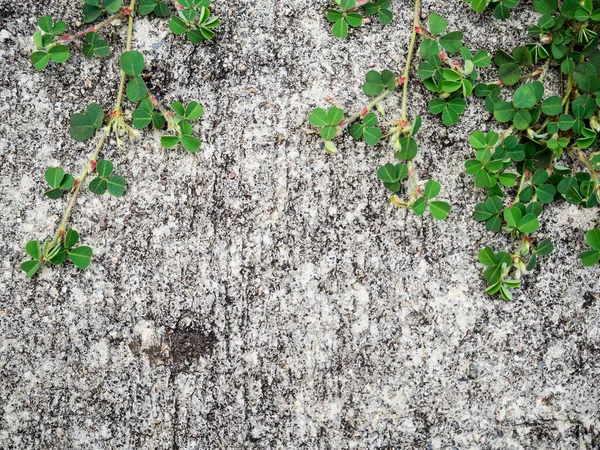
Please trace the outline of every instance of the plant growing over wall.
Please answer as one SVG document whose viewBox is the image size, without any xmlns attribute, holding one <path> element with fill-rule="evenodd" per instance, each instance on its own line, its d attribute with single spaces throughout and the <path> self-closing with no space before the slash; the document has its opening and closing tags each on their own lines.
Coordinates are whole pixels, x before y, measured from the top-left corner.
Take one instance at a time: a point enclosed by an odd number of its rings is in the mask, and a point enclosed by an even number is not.
<svg viewBox="0 0 600 450">
<path fill-rule="evenodd" d="M 499 81 L 475 84 L 473 93 L 484 100 L 484 106 L 505 129 L 501 132 L 476 130 L 470 135 L 469 142 L 474 151 L 474 157 L 465 163 L 466 172 L 472 176 L 476 187 L 485 190 L 487 198 L 475 207 L 474 218 L 492 232 L 504 232 L 519 241 L 515 250 L 496 252 L 488 246 L 479 252 L 478 259 L 485 267 L 483 275 L 489 285 L 488 294 L 500 294 L 503 299 L 510 300 L 512 296 L 510 288 L 520 287 L 521 274 L 534 270 L 539 258 L 553 252 L 552 241 L 536 237 L 545 206 L 556 201 L 565 201 L 586 208 L 597 208 L 600 197 L 600 155 L 597 137 L 600 126 L 598 115 L 600 103 L 600 56 L 597 33 L 600 28 L 600 2 L 588 0 L 566 0 L 559 4 L 558 0 L 534 0 L 534 9 L 541 15 L 537 24 L 529 28 L 530 42 L 509 52 L 498 50 L 493 59 L 498 71 Z M 600 259 L 600 231 L 596 228 L 587 232 L 586 240 L 591 248 L 579 255 L 583 265 L 596 265 Z M 549 70 L 558 73 L 565 81 L 561 92 L 551 92 L 543 82 Z M 474 0 L 470 4 L 477 10 L 483 10 L 488 3 Z M 510 99 L 507 93 L 501 94 L 501 86 L 515 87 Z M 488 5 L 498 7 L 503 2 L 493 2 Z"/>
<path fill-rule="evenodd" d="M 399 94 L 402 98 L 401 116 L 386 132 L 385 136 L 390 136 L 396 161 L 387 163 L 377 169 L 377 177 L 392 194 L 391 201 L 394 205 L 411 209 L 416 215 L 422 215 L 428 209 L 435 218 L 443 221 L 448 215 L 452 206 L 446 202 L 436 199 L 442 190 L 440 184 L 433 179 L 423 183 L 419 181 L 414 160 L 418 152 L 418 146 L 415 136 L 419 130 L 422 122 L 420 116 L 415 116 L 412 121 L 408 121 L 407 101 L 409 74 L 418 33 L 422 32 L 419 17 L 420 4 L 418 0 L 415 4 L 412 35 L 404 68 L 400 75 L 388 70 L 381 71 L 371 70 L 366 75 L 362 91 L 373 100 L 353 114 L 346 116 L 342 109 L 334 106 L 326 110 L 320 107 L 313 110 L 309 117 L 309 122 L 320 131 L 318 132 L 325 142 L 325 148 L 329 153 L 336 154 L 337 150 L 334 140 L 346 131 L 356 140 L 363 140 L 368 146 L 377 146 L 384 137 L 384 133 L 379 124 L 379 118 L 384 112 L 381 102 L 389 96 Z M 378 2 L 379 7 L 388 6 L 390 2 Z M 345 6 L 357 6 L 353 1 Z"/>
<path fill-rule="evenodd" d="M 167 2 L 160 0 L 131 0 L 127 6 L 123 5 L 123 0 L 83 0 L 83 21 L 90 24 L 98 19 L 104 19 L 83 31 L 73 34 L 66 33 L 68 26 L 64 21 L 54 21 L 49 15 L 38 19 L 38 28 L 33 37 L 36 50 L 31 56 L 31 61 L 36 70 L 43 70 L 50 62 L 63 63 L 68 59 L 72 42 L 79 42 L 83 53 L 87 58 L 108 57 L 111 52 L 108 42 L 99 33 L 102 28 L 118 19 L 126 19 L 127 29 L 126 49 L 119 56 L 121 75 L 113 108 L 106 115 L 100 105 L 90 102 L 85 111 L 73 114 L 70 119 L 70 135 L 74 140 L 82 142 L 97 137 L 97 142 L 83 169 L 77 178 L 58 167 L 47 168 L 44 175 L 49 188 L 44 194 L 51 199 L 59 199 L 65 195 L 71 196 L 62 220 L 54 236 L 44 241 L 30 240 L 24 248 L 31 259 L 22 263 L 21 267 L 28 279 L 37 272 L 42 264 L 60 265 L 68 258 L 78 268 L 87 268 L 91 262 L 92 250 L 89 246 L 79 245 L 79 234 L 73 229 L 68 229 L 68 222 L 76 201 L 88 177 L 95 175 L 86 188 L 95 195 L 102 195 L 107 192 L 114 197 L 121 197 L 126 189 L 126 180 L 115 171 L 114 163 L 107 159 L 100 159 L 100 154 L 108 144 L 111 136 L 121 148 L 124 135 L 134 139 L 141 133 L 137 130 L 151 126 L 157 130 L 165 130 L 160 142 L 164 148 L 173 148 L 180 145 L 189 152 L 194 153 L 200 149 L 200 140 L 194 136 L 191 122 L 201 118 L 204 112 L 203 107 L 194 100 L 185 105 L 179 102 L 172 102 L 170 111 L 164 108 L 149 91 L 144 81 L 143 74 L 145 63 L 143 54 L 132 49 L 134 16 L 153 14 L 160 18 L 172 14 Z M 199 43 L 212 39 L 220 20 L 212 15 L 209 8 L 210 0 L 175 0 L 176 13 L 170 18 L 169 27 L 174 34 L 185 34 L 192 43 Z M 131 113 L 123 107 L 124 97 L 128 100 Z"/>
</svg>

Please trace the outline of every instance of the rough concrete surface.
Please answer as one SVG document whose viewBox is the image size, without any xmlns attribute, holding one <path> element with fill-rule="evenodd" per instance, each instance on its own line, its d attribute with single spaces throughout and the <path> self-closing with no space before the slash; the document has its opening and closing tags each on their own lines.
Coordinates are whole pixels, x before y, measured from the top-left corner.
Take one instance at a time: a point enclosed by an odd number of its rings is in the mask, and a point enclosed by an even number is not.
<svg viewBox="0 0 600 450">
<path fill-rule="evenodd" d="M 544 211 L 542 233 L 555 241 L 556 251 L 525 282 L 510 304 L 486 296 L 476 253 L 487 243 L 499 249 L 511 244 L 504 235 L 492 236 L 470 218 L 473 206 L 482 199 L 461 167 L 470 154 L 466 136 L 475 128 L 497 126 L 474 99 L 460 125 L 447 130 L 425 110 L 430 95 L 416 82 L 411 85 L 410 112 L 425 114 L 418 163 L 423 178 L 433 176 L 443 184 L 443 197 L 453 203 L 453 213 L 445 223 L 393 208 L 375 175 L 376 166 L 393 159 L 389 144 L 372 149 L 342 138 L 339 156 L 326 155 L 318 139 L 302 130 L 313 107 L 327 105 L 326 96 L 350 112 L 365 103 L 361 82 L 368 69 L 399 68 L 405 60 L 413 2 L 393 1 L 395 20 L 392 26 L 366 25 L 343 41 L 333 39 L 324 16 L 329 0 L 271 0 L 215 2 L 214 9 L 223 22 L 213 43 L 196 47 L 169 33 L 164 18 L 137 19 L 134 47 L 144 53 L 151 76 L 146 81 L 162 101 L 200 99 L 207 112 L 196 128 L 204 147 L 198 155 L 160 149 L 158 133 L 150 132 L 121 152 L 112 142 L 104 151 L 130 183 L 122 199 L 81 195 L 70 222 L 96 254 L 89 270 L 45 268 L 35 280 L 25 281 L 20 269 L 25 241 L 53 234 L 68 200 L 45 200 L 43 170 L 58 165 L 78 174 L 94 143 L 76 143 L 68 135 L 68 118 L 94 100 L 110 110 L 119 78 L 117 58 L 87 60 L 77 50 L 65 65 L 52 64 L 40 74 L 28 62 L 36 18 L 47 13 L 73 24 L 80 19 L 81 1 L 0 1 L 0 262 L 0 448 L 155 449 L 271 448 L 532 449 L 588 449 L 600 446 L 600 269 L 582 269 L 575 256 L 584 246 L 583 233 L 597 222 L 597 212 L 560 204 Z M 472 48 L 511 47 L 524 39 L 526 26 L 536 19 L 528 9 L 517 9 L 512 20 L 497 23 L 488 14 L 477 15 L 459 0 L 423 0 L 423 19 L 433 9 L 448 17 L 450 28 L 463 30 Z M 117 55 L 124 47 L 123 26 L 110 26 L 104 33 Z M 397 98 L 385 102 L 390 119 L 400 112 Z"/>
</svg>

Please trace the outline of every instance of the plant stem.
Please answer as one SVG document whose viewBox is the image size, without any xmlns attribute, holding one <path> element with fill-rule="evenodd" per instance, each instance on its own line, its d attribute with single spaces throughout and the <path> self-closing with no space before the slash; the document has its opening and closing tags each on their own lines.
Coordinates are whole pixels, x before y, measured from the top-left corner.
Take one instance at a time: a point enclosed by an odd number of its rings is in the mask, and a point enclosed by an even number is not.
<svg viewBox="0 0 600 450">
<path fill-rule="evenodd" d="M 84 182 L 90 172 L 91 165 L 91 161 L 95 162 L 101 149 L 103 146 L 109 134 L 112 123 L 110 123 L 103 129 L 103 134 L 98 142 L 94 151 L 84 169 L 76 181 L 77 184 L 73 192 L 71 199 L 58 229 L 49 248 L 53 248 L 58 242 L 65 230 L 69 218 L 76 201 L 77 197 Z"/>
<path fill-rule="evenodd" d="M 64 35 L 59 38 L 59 41 L 66 42 L 71 42 L 77 40 L 85 35 L 90 32 L 95 32 L 114 21 L 124 16 L 125 15 L 122 11 L 113 15 L 105 20 L 94 26 L 88 28 L 73 35 Z"/>
<path fill-rule="evenodd" d="M 410 68 L 412 61 L 412 57 L 416 41 L 417 30 L 419 26 L 419 20 L 420 0 L 415 0 L 413 23 L 411 39 L 408 53 L 403 74 L 404 82 L 403 87 L 402 110 L 402 120 L 406 120 L 406 110 L 408 87 L 408 79 Z"/>
<path fill-rule="evenodd" d="M 364 111 L 370 111 L 373 107 L 384 99 L 394 91 L 391 91 L 386 89 L 383 93 L 378 96 L 369 103 L 362 109 L 351 116 L 344 121 L 344 125 L 339 126 L 343 127 L 348 125 L 355 121 L 359 118 L 364 115 Z"/>
<path fill-rule="evenodd" d="M 136 0 L 131 0 L 130 4 L 128 8 L 132 11 L 129 15 L 128 24 L 126 51 L 130 51 L 131 47 L 133 32 L 133 17 L 135 9 Z M 116 111 L 120 111 L 123 93 L 125 85 L 126 74 L 123 70 L 120 83 L 117 99 L 114 110 Z"/>
</svg>

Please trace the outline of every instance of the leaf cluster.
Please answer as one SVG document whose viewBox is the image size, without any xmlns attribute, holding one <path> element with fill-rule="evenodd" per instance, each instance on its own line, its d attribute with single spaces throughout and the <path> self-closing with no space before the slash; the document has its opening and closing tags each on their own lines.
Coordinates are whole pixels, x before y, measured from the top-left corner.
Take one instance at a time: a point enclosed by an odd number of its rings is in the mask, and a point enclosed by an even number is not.
<svg viewBox="0 0 600 450">
<path fill-rule="evenodd" d="M 338 8 L 331 8 L 327 10 L 327 20 L 333 24 L 332 29 L 332 34 L 337 38 L 344 38 L 348 36 L 350 27 L 355 28 L 360 27 L 363 22 L 363 15 L 357 11 L 358 7 L 356 0 L 334 0 Z M 377 16 L 379 21 L 383 25 L 388 25 L 393 19 L 393 15 L 390 9 L 391 0 L 377 0 L 369 2 L 362 6 L 362 10 L 366 16 Z"/>
<path fill-rule="evenodd" d="M 44 176 L 51 189 L 44 193 L 45 196 L 51 199 L 57 199 L 62 197 L 63 193 L 72 189 L 75 183 L 75 179 L 72 174 L 65 173 L 63 168 L 53 167 L 46 170 Z"/>
<path fill-rule="evenodd" d="M 462 0 L 465 2 L 470 4 L 472 9 L 478 12 L 482 12 L 486 9 L 491 9 L 493 12 L 493 17 L 500 20 L 508 19 L 510 16 L 510 10 L 514 8 L 518 5 L 519 1 L 517 0 Z"/>
<path fill-rule="evenodd" d="M 47 66 L 50 60 L 59 63 L 63 63 L 68 59 L 69 53 L 68 47 L 56 39 L 67 29 L 67 24 L 63 21 L 58 21 L 54 23 L 52 17 L 48 15 L 39 18 L 37 23 L 39 29 L 34 32 L 33 39 L 36 51 L 31 54 L 30 59 L 36 70 L 41 71 Z"/>
<path fill-rule="evenodd" d="M 114 166 L 112 162 L 108 160 L 101 160 L 97 162 L 95 170 L 98 176 L 90 182 L 89 187 L 90 191 L 95 194 L 100 195 L 104 194 L 107 190 L 112 196 L 121 197 L 124 193 L 126 185 L 126 181 L 124 177 L 117 175 L 112 175 L 114 171 Z"/>
<path fill-rule="evenodd" d="M 54 265 L 61 265 L 68 257 L 75 266 L 81 269 L 85 269 L 89 266 L 93 252 L 89 246 L 75 246 L 79 240 L 79 234 L 73 229 L 69 229 L 58 242 L 52 241 L 46 241 L 42 246 L 38 240 L 31 240 L 25 245 L 25 250 L 31 259 L 23 262 L 20 267 L 25 273 L 27 278 L 31 278 L 39 269 L 44 262 L 48 262 Z"/>
<path fill-rule="evenodd" d="M 486 50 L 480 50 L 474 54 L 470 49 L 462 44 L 463 34 L 459 31 L 453 31 L 442 35 L 448 26 L 445 19 L 435 13 L 431 13 L 429 19 L 430 37 L 422 42 L 419 50 L 422 61 L 418 67 L 418 76 L 423 82 L 427 89 L 440 95 L 429 102 L 429 111 L 434 114 L 441 114 L 443 123 L 447 126 L 451 126 L 457 123 L 466 108 L 466 103 L 465 99 L 472 95 L 475 82 L 478 76 L 476 68 L 485 68 L 490 64 L 491 60 Z M 453 55 L 453 59 L 449 57 Z"/>
<path fill-rule="evenodd" d="M 178 15 L 172 17 L 169 23 L 169 29 L 175 34 L 182 35 L 184 33 L 191 42 L 197 44 L 213 38 L 215 33 L 214 29 L 220 25 L 220 21 L 216 16 L 212 16 L 209 8 L 210 0 L 177 0 L 178 10 Z"/>
<path fill-rule="evenodd" d="M 175 113 L 168 114 L 167 119 L 169 129 L 175 132 L 175 135 L 165 135 L 161 137 L 161 145 L 165 148 L 172 148 L 180 144 L 190 153 L 195 153 L 200 149 L 201 143 L 199 139 L 193 135 L 193 130 L 190 122 L 200 119 L 204 113 L 204 108 L 196 101 L 191 101 L 185 106 L 179 102 L 175 102 L 171 103 L 171 107 Z"/>
</svg>

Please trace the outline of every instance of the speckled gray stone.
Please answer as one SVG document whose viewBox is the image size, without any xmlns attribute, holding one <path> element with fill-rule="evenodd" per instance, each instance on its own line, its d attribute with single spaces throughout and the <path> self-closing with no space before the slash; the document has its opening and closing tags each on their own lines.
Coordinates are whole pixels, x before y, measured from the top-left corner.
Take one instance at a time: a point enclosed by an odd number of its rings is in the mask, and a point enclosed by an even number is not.
<svg viewBox="0 0 600 450">
<path fill-rule="evenodd" d="M 556 251 L 525 282 L 510 304 L 486 297 L 476 254 L 483 245 L 510 246 L 504 235 L 492 236 L 470 218 L 472 209 L 481 197 L 461 168 L 471 153 L 466 137 L 476 127 L 497 126 L 473 99 L 460 126 L 446 130 L 426 112 L 429 95 L 418 83 L 411 84 L 411 112 L 425 115 L 418 166 L 422 177 L 435 176 L 454 209 L 448 221 L 442 223 L 393 208 L 375 175 L 376 166 L 393 159 L 390 145 L 369 148 L 342 138 L 339 156 L 326 155 L 318 139 L 303 132 L 308 113 L 328 97 L 349 111 L 366 102 L 360 86 L 367 70 L 402 66 L 411 28 L 412 2 L 394 0 L 395 23 L 385 29 L 374 23 L 353 32 L 348 40 L 334 40 L 324 16 L 328 1 L 274 0 L 216 2 L 215 9 L 223 23 L 213 44 L 195 47 L 168 32 L 165 19 L 147 18 L 137 20 L 134 46 L 145 53 L 151 88 L 162 101 L 200 99 L 207 113 L 197 128 L 204 149 L 196 155 L 160 149 L 157 133 L 148 133 L 121 152 L 111 143 L 104 153 L 130 181 L 123 199 L 82 195 L 71 222 L 96 253 L 90 269 L 45 269 L 36 280 L 25 281 L 19 268 L 26 240 L 53 234 L 68 200 L 44 200 L 43 170 L 54 165 L 79 173 L 90 151 L 90 143 L 75 143 L 68 135 L 68 117 L 93 100 L 110 109 L 119 77 L 116 58 L 88 61 L 76 50 L 68 63 L 35 73 L 28 60 L 36 17 L 47 14 L 77 22 L 81 2 L 58 0 L 13 2 L 0 0 L 0 261 L 0 449 L 69 448 L 211 449 L 216 448 L 587 449 L 599 447 L 600 351 L 599 269 L 582 269 L 575 256 L 583 247 L 583 233 L 597 222 L 597 214 L 560 203 L 544 212 L 541 232 L 555 241 Z M 536 19 L 528 10 L 516 10 L 513 21 L 499 22 L 473 12 L 459 0 L 423 0 L 423 18 L 433 9 L 448 17 L 451 28 L 465 31 L 467 44 L 475 48 L 510 47 L 523 40 L 527 25 Z M 124 47 L 122 26 L 104 31 L 115 53 Z M 385 103 L 390 119 L 398 115 L 398 99 Z"/>
</svg>

